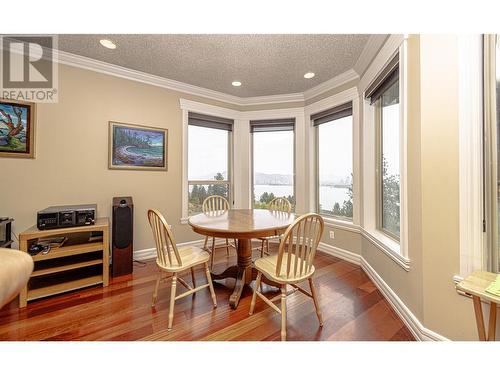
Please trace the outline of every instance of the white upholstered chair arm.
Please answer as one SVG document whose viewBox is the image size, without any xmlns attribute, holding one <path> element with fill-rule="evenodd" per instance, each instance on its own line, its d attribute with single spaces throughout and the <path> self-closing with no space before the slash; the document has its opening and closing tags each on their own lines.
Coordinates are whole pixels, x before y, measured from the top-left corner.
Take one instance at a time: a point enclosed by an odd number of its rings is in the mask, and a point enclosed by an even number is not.
<svg viewBox="0 0 500 375">
<path fill-rule="evenodd" d="M 23 251 L 1 248 L 0 249 L 0 308 L 12 300 L 22 289 L 26 285 L 33 270 L 34 264 L 31 256 Z"/>
</svg>

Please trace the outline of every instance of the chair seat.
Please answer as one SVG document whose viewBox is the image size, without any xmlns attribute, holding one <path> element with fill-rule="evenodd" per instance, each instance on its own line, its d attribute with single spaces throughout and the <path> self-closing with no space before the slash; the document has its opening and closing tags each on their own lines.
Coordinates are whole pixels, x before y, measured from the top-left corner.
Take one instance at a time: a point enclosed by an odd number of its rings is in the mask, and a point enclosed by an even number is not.
<svg viewBox="0 0 500 375">
<path fill-rule="evenodd" d="M 288 277 L 286 273 L 288 261 L 287 256 L 283 256 L 281 269 L 279 275 L 276 275 L 276 268 L 278 260 L 278 255 L 274 255 L 260 258 L 255 261 L 255 268 L 261 272 L 269 279 L 278 283 L 286 284 L 287 283 L 294 283 L 302 281 L 307 279 L 313 275 L 315 270 L 314 266 L 312 266 L 308 273 L 304 273 L 299 277 L 295 277 L 293 272 L 294 268 L 296 262 L 300 262 L 297 265 L 297 269 L 301 265 L 299 257 L 292 254 L 290 260 L 290 273 Z"/>
<path fill-rule="evenodd" d="M 278 235 L 276 235 L 265 237 L 259 237 L 258 240 L 267 240 L 278 239 L 282 238 L 282 234 Z"/>
<path fill-rule="evenodd" d="M 186 247 L 178 248 L 180 259 L 181 257 L 182 266 L 176 265 L 176 259 L 173 260 L 174 265 L 166 266 L 162 265 L 156 261 L 159 267 L 167 272 L 178 272 L 209 261 L 210 256 L 209 253 L 197 247 L 193 246 L 188 246 Z"/>
</svg>

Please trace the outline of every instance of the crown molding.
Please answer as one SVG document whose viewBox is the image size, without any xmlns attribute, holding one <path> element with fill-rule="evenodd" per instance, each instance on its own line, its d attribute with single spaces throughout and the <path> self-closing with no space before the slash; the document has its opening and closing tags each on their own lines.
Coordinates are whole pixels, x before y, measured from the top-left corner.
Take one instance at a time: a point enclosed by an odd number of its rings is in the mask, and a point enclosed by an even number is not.
<svg viewBox="0 0 500 375">
<path fill-rule="evenodd" d="M 361 77 L 364 73 L 370 64 L 389 36 L 388 34 L 372 34 L 369 38 L 356 63 L 353 68 L 357 73 Z"/>
<path fill-rule="evenodd" d="M 127 68 L 86 57 L 58 50 L 54 52 L 56 53 L 58 62 L 63 64 L 96 72 L 110 75 L 160 87 L 189 94 L 225 102 L 230 104 L 241 105 L 239 97 L 200 87 L 169 79 Z"/>
<path fill-rule="evenodd" d="M 215 116 L 234 119 L 239 119 L 241 116 L 241 111 L 231 109 L 190 100 L 184 98 L 180 98 L 179 101 L 181 110 L 189 111 Z"/>
<path fill-rule="evenodd" d="M 240 119 L 245 120 L 256 120 L 263 119 L 261 120 L 273 119 L 277 119 L 287 117 L 293 117 L 297 118 L 300 117 L 304 117 L 304 106 L 292 108 L 268 109 L 264 110 L 244 111 L 240 112 Z"/>
<path fill-rule="evenodd" d="M 269 104 L 288 103 L 295 102 L 304 102 L 304 93 L 292 93 L 290 94 L 283 94 L 266 96 L 248 97 L 237 97 L 239 101 L 239 105 L 244 106 L 256 105 Z"/>
<path fill-rule="evenodd" d="M 54 50 L 58 62 L 67 65 L 117 77 L 131 80 L 164 88 L 188 94 L 219 101 L 235 105 L 243 106 L 297 102 L 304 102 L 304 93 L 298 93 L 251 97 L 240 97 L 197 86 L 139 71 L 123 67 L 113 64 L 78 55 L 58 50 Z"/>
<path fill-rule="evenodd" d="M 331 108 L 349 101 L 352 101 L 358 98 L 358 91 L 356 86 L 348 89 L 337 94 L 328 97 L 305 106 L 305 112 L 307 117 L 315 113 L 317 113 L 329 108 Z"/>
<path fill-rule="evenodd" d="M 349 69 L 349 70 L 334 77 L 333 78 L 305 91 L 303 95 L 304 95 L 304 100 L 314 99 L 313 98 L 335 88 L 351 81 L 359 78 L 359 76 L 353 69 Z"/>
<path fill-rule="evenodd" d="M 166 78 L 105 62 L 59 50 L 54 50 L 54 55 L 58 63 L 130 80 L 147 84 L 183 93 L 219 101 L 230 104 L 241 106 L 245 106 L 275 104 L 297 102 L 302 102 L 306 101 L 344 84 L 360 78 L 359 74 L 352 68 L 347 71 L 336 76 L 331 79 L 301 93 L 297 93 L 250 97 L 240 97 L 201 87 Z"/>
<path fill-rule="evenodd" d="M 399 47 L 403 42 L 407 38 L 402 34 L 391 34 L 385 41 L 380 49 L 377 53 L 364 73 L 361 77 L 358 86 L 360 93 L 363 93 L 368 86 L 387 63 L 390 59 L 393 56 L 399 51 Z"/>
<path fill-rule="evenodd" d="M 196 112 L 214 116 L 229 118 L 236 120 L 246 120 L 271 119 L 287 117 L 304 117 L 304 107 L 286 108 L 249 111 L 243 111 L 235 110 L 190 100 L 181 97 L 179 100 L 181 110 Z"/>
</svg>

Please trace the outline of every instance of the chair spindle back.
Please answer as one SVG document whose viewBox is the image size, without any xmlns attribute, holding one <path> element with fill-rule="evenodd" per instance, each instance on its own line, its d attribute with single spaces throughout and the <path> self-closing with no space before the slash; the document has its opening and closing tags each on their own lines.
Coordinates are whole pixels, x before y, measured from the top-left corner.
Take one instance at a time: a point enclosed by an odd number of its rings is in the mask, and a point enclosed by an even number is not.
<svg viewBox="0 0 500 375">
<path fill-rule="evenodd" d="M 208 196 L 203 202 L 202 207 L 203 213 L 206 213 L 218 211 L 225 211 L 229 210 L 229 203 L 226 198 L 223 197 L 218 195 L 211 195 L 213 196 Z"/>
<path fill-rule="evenodd" d="M 311 270 L 316 251 L 322 235 L 324 227 L 324 223 L 323 219 L 320 215 L 313 213 L 309 213 L 301 216 L 294 221 L 287 229 L 284 234 L 279 246 L 276 270 L 276 276 L 281 276 L 282 266 L 286 266 L 286 277 L 300 278 Z"/>
<path fill-rule="evenodd" d="M 289 201 L 286 198 L 282 197 L 277 197 L 272 200 L 271 201 L 268 206 L 268 209 L 271 210 L 281 211 L 289 213 L 291 212 L 291 205 Z"/>
<path fill-rule="evenodd" d="M 156 245 L 157 253 L 157 263 L 161 266 L 167 267 L 176 266 L 182 266 L 181 258 L 175 243 L 173 233 L 172 233 L 168 224 L 162 214 L 157 209 L 150 209 L 148 212 L 148 219 L 152 230 Z"/>
</svg>

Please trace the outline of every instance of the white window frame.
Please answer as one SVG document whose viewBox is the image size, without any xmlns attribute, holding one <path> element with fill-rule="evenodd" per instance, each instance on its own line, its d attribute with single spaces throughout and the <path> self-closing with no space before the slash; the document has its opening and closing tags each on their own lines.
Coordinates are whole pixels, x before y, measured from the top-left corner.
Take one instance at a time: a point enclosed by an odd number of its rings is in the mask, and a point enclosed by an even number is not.
<svg viewBox="0 0 500 375">
<path fill-rule="evenodd" d="M 295 207 L 295 213 L 300 214 L 308 212 L 306 201 L 306 173 L 305 154 L 306 152 L 304 132 L 305 126 L 304 107 L 290 108 L 241 112 L 240 117 L 246 131 L 245 135 L 248 153 L 244 155 L 248 157 L 247 172 L 245 178 L 248 182 L 245 192 L 247 203 L 244 207 L 250 209 L 253 205 L 253 195 L 252 191 L 253 187 L 253 151 L 252 136 L 250 132 L 250 120 L 271 120 L 285 118 L 295 118 L 294 139 L 294 192 L 296 204 Z"/>
<path fill-rule="evenodd" d="M 228 140 L 227 147 L 227 174 L 226 179 L 222 180 L 190 180 L 188 174 L 188 192 L 191 185 L 220 185 L 227 186 L 228 190 L 227 199 L 231 208 L 234 204 L 233 182 L 232 174 L 233 166 L 232 168 L 233 152 L 233 131 L 219 130 L 220 131 L 226 131 Z M 188 212 L 189 210 L 189 192 L 188 194 Z M 190 126 L 196 126 L 188 124 L 188 130 Z M 189 156 L 188 158 L 188 164 L 189 162 Z M 188 139 L 189 142 L 189 136 Z"/>
<path fill-rule="evenodd" d="M 311 115 L 352 101 L 353 112 L 352 119 L 353 135 L 353 216 L 352 221 L 343 219 L 339 217 L 323 216 L 326 226 L 359 232 L 361 206 L 360 169 L 360 132 L 359 109 L 359 96 L 357 87 L 353 87 L 340 93 L 311 104 L 305 107 L 305 116 L 308 125 L 307 132 L 307 139 L 309 161 L 308 164 L 309 169 L 308 178 L 308 211 L 317 212 L 318 192 L 318 188 L 317 153 L 316 130 L 310 119 Z"/>
<path fill-rule="evenodd" d="M 377 137 L 376 124 L 376 107 L 363 98 L 363 159 L 362 163 L 363 173 L 363 204 L 361 216 L 361 230 L 365 238 L 371 242 L 397 264 L 407 271 L 410 269 L 410 261 L 408 253 L 408 201 L 407 174 L 407 92 L 408 88 L 407 65 L 407 37 L 402 35 L 391 35 L 361 79 L 358 86 L 360 94 L 364 97 L 364 92 L 379 73 L 394 56 L 399 53 L 400 118 L 400 237 L 398 241 L 377 228 L 377 173 L 374 161 L 376 157 Z"/>
<path fill-rule="evenodd" d="M 315 145 L 314 143 L 315 151 L 315 185 L 315 212 L 320 213 L 320 201 L 319 168 L 320 163 L 319 156 L 319 130 L 320 126 L 328 124 L 328 123 L 321 124 L 316 126 L 312 123 L 314 129 Z M 353 218 L 351 218 L 335 215 L 322 214 L 322 218 L 345 224 L 346 223 L 353 223 L 354 215 L 354 150 L 353 152 L 353 163 L 352 168 L 353 179 L 352 183 L 353 187 Z M 353 135 L 353 150 L 354 148 L 354 108 L 353 109 L 351 127 Z M 336 126 L 332 124 L 327 126 Z M 352 101 L 348 101 L 347 103 Z"/>
<path fill-rule="evenodd" d="M 483 231 L 483 97 L 483 66 L 482 35 L 459 35 L 458 40 L 459 97 L 459 214 L 460 236 L 460 271 L 455 280 L 462 278 L 477 270 L 487 269 L 485 252 L 486 248 L 486 235 Z M 491 125 L 496 128 L 496 123 Z M 485 139 L 491 139 L 487 135 Z"/>
<path fill-rule="evenodd" d="M 295 117 L 295 142 L 294 146 L 295 152 L 294 160 L 295 164 L 295 190 L 296 202 L 295 213 L 300 214 L 308 212 L 306 201 L 306 157 L 304 107 L 268 110 L 246 111 L 239 111 L 180 98 L 180 105 L 182 116 L 182 187 L 181 210 L 181 224 L 188 224 L 188 210 L 188 113 L 193 112 L 232 119 L 234 120 L 232 135 L 232 147 L 230 155 L 231 161 L 231 170 L 227 172 L 231 177 L 231 193 L 233 208 L 251 208 L 252 204 L 251 197 L 251 179 L 252 173 L 251 168 L 252 158 L 251 151 L 250 120 L 261 120 L 287 118 Z"/>
<path fill-rule="evenodd" d="M 383 117 L 382 96 L 377 101 L 372 104 L 375 108 L 376 144 L 375 148 L 376 150 L 375 162 L 376 176 L 376 229 L 399 243 L 401 234 L 395 234 L 383 227 L 383 178 L 382 171 L 383 149 Z M 401 85 L 398 78 L 399 91 L 401 91 Z M 400 211 L 401 209 L 401 193 L 400 195 Z M 401 160 L 401 150 L 400 148 L 399 153 Z M 400 117 L 400 130 L 401 128 L 401 115 Z"/>
<path fill-rule="evenodd" d="M 254 195 L 254 176 L 255 172 L 254 167 L 254 158 L 255 154 L 254 133 L 250 133 L 249 137 L 250 139 L 250 150 L 251 154 L 250 163 L 251 167 L 250 188 L 250 207 L 253 208 L 255 198 Z M 296 124 L 293 131 L 293 189 L 292 196 L 297 200 L 296 193 L 296 160 L 297 156 L 296 155 Z M 269 118 L 264 120 L 270 120 Z"/>
<path fill-rule="evenodd" d="M 236 120 L 233 126 L 232 135 L 229 135 L 230 139 L 229 144 L 228 159 L 229 196 L 233 204 L 236 198 L 234 168 L 234 164 L 237 160 L 233 150 L 235 146 L 235 134 L 237 119 L 240 112 L 220 107 L 192 101 L 181 98 L 180 105 L 182 112 L 182 199 L 182 210 L 181 223 L 186 224 L 189 218 L 188 207 L 189 196 L 188 191 L 189 187 L 188 172 L 188 112 L 194 112 L 214 116 L 227 118 Z"/>
</svg>

